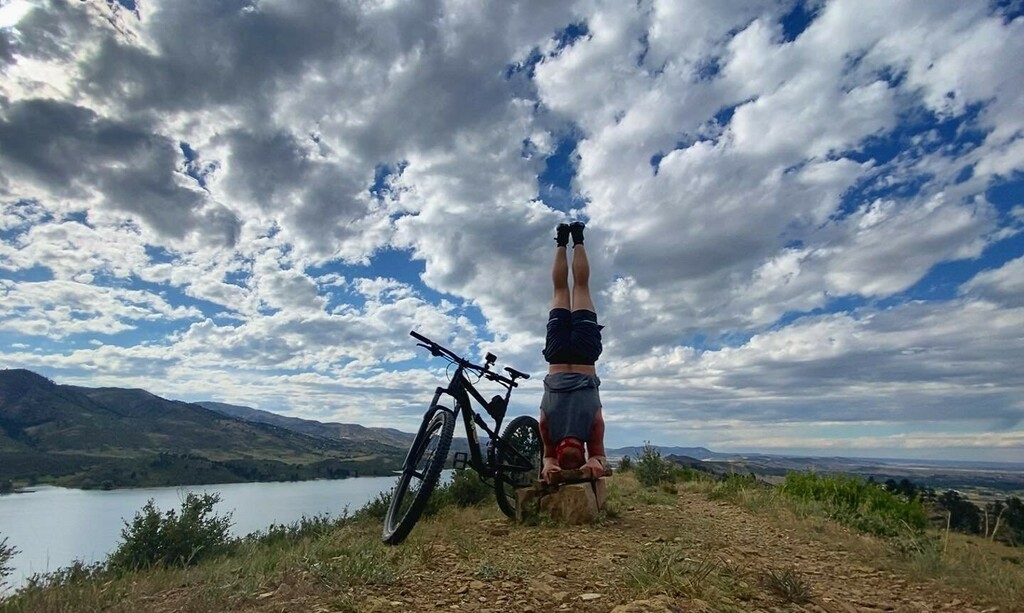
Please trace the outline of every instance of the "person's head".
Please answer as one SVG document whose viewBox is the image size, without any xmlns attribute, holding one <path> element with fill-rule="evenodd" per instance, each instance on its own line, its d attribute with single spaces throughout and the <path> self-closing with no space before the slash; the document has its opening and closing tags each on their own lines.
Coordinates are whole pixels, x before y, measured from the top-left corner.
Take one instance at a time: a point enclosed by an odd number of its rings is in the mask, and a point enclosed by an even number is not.
<svg viewBox="0 0 1024 613">
<path fill-rule="evenodd" d="M 566 437 L 561 440 L 556 447 L 555 453 L 558 464 L 562 469 L 577 469 L 583 466 L 586 461 L 584 447 L 584 443 L 579 439 L 571 437 Z"/>
</svg>

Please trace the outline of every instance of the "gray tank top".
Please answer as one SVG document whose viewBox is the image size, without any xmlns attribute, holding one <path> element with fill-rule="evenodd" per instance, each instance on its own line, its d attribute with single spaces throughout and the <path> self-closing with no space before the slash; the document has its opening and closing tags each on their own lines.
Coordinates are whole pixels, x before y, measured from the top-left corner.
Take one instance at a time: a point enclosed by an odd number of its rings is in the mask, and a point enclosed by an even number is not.
<svg viewBox="0 0 1024 613">
<path fill-rule="evenodd" d="M 572 437 L 586 442 L 589 438 L 597 410 L 602 407 L 598 390 L 601 380 L 595 375 L 570 372 L 566 373 L 549 373 L 544 380 L 544 392 L 540 408 L 545 414 L 548 432 L 551 440 L 556 443 L 566 437 Z"/>
</svg>

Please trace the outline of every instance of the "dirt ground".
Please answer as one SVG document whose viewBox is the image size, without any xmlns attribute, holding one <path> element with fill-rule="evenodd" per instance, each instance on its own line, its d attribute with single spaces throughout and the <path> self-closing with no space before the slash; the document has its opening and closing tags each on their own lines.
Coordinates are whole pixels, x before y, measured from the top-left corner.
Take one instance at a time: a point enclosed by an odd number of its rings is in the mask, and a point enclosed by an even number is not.
<svg viewBox="0 0 1024 613">
<path fill-rule="evenodd" d="M 416 529 L 427 543 L 422 563 L 397 585 L 353 588 L 344 595 L 343 606 L 327 602 L 302 602 L 301 608 L 320 612 L 349 608 L 364 611 L 512 611 L 524 613 L 554 611 L 802 611 L 852 613 L 883 611 L 940 611 L 971 612 L 1009 610 L 974 602 L 967 596 L 937 582 L 917 582 L 869 560 L 880 546 L 869 537 L 859 536 L 832 525 L 815 529 L 800 521 L 787 525 L 729 503 L 711 500 L 702 492 L 682 491 L 673 504 L 637 505 L 624 508 L 602 525 L 585 527 L 517 526 L 499 518 L 479 519 L 473 524 L 422 522 Z"/>
</svg>

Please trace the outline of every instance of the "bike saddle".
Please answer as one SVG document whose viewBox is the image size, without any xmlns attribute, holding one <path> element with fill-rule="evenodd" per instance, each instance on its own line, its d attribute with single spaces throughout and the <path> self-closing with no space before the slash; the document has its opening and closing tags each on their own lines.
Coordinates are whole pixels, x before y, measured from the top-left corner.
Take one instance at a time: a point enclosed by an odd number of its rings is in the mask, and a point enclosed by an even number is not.
<svg viewBox="0 0 1024 613">
<path fill-rule="evenodd" d="M 512 378 L 518 378 L 529 379 L 530 375 L 522 372 L 510 367 L 505 367 L 505 371 L 509 373 Z"/>
</svg>

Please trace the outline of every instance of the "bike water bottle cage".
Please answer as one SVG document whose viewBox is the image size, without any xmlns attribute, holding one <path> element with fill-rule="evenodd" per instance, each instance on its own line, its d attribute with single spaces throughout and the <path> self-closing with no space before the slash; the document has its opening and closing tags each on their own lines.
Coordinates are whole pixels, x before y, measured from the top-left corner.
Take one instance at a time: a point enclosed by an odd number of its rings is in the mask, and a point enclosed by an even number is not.
<svg viewBox="0 0 1024 613">
<path fill-rule="evenodd" d="M 495 394 L 486 406 L 486 409 L 492 418 L 500 422 L 504 417 L 507 410 L 507 404 L 502 396 Z"/>
</svg>

